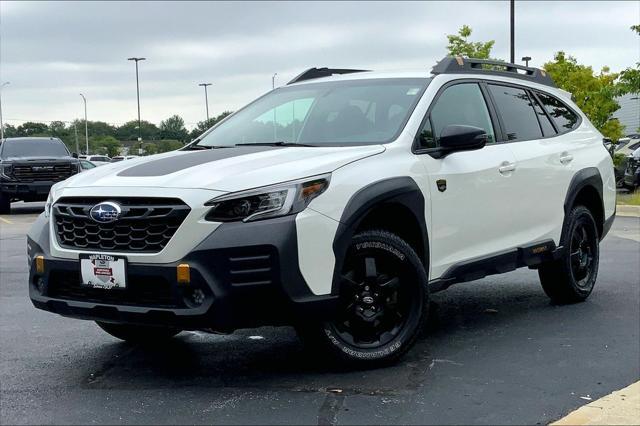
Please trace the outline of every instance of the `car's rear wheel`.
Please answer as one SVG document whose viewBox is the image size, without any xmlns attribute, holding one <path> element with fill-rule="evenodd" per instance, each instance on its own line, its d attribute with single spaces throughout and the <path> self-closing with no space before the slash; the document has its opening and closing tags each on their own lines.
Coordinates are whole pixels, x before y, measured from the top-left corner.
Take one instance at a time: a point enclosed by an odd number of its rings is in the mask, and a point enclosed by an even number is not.
<svg viewBox="0 0 640 426">
<path fill-rule="evenodd" d="M 0 214 L 9 214 L 10 212 L 10 199 L 8 195 L 0 193 Z"/>
<path fill-rule="evenodd" d="M 103 330 L 109 334 L 121 340 L 131 343 L 153 343 L 167 340 L 175 336 L 181 332 L 181 330 L 173 328 L 158 326 L 147 326 L 127 324 L 118 324 L 99 321 L 95 323 Z"/>
<path fill-rule="evenodd" d="M 347 253 L 341 275 L 338 307 L 332 321 L 297 326 L 300 337 L 310 348 L 330 355 L 335 359 L 359 367 L 370 367 L 395 361 L 414 344 L 427 319 L 428 299 L 428 287 L 425 269 L 419 257 L 409 244 L 394 234 L 384 231 L 374 230 L 360 233 L 354 237 Z"/>
<path fill-rule="evenodd" d="M 577 206 L 569 213 L 563 228 L 562 237 L 564 252 L 560 259 L 540 265 L 539 275 L 542 286 L 546 294 L 556 303 L 563 304 L 583 301 L 591 294 L 597 278 L 599 259 L 599 237 L 596 223 L 590 210 L 583 206 Z"/>
</svg>

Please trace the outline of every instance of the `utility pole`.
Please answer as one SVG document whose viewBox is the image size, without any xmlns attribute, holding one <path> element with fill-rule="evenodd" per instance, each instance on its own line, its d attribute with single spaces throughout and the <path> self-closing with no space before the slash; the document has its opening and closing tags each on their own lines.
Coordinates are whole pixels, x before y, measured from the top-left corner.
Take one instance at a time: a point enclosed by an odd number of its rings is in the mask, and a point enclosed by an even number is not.
<svg viewBox="0 0 640 426">
<path fill-rule="evenodd" d="M 134 62 L 135 60 L 136 78 L 137 104 L 138 116 L 138 128 L 139 132 L 138 140 L 140 144 L 140 150 L 142 150 L 142 132 L 141 127 L 140 104 L 139 82 L 138 65 L 138 61 L 143 61 L 147 58 L 141 57 L 132 57 L 127 59 Z"/>
<path fill-rule="evenodd" d="M 532 58 L 528 56 L 524 56 L 526 57 L 522 57 L 522 61 L 525 61 L 526 67 L 530 66 L 529 65 L 529 62 Z"/>
<path fill-rule="evenodd" d="M 84 102 L 84 107 L 85 125 L 85 129 L 86 149 L 86 155 L 89 155 L 89 148 L 88 131 L 87 110 L 87 105 L 85 96 L 81 93 L 80 94 Z"/>
<path fill-rule="evenodd" d="M 515 0 L 510 0 L 510 63 L 515 63 Z"/>
<path fill-rule="evenodd" d="M 277 76 L 277 72 L 273 74 L 272 79 L 272 89 L 275 89 L 275 77 Z"/>
<path fill-rule="evenodd" d="M 9 82 L 5 82 L 1 84 L 0 85 L 0 142 L 5 139 L 4 138 L 4 127 L 2 119 L 2 109 L 1 96 L 2 88 L 7 85 L 11 83 Z"/>
<path fill-rule="evenodd" d="M 201 83 L 197 85 L 200 86 L 204 87 L 205 96 L 206 114 L 207 124 L 209 121 L 209 109 L 208 100 L 207 87 L 213 84 L 211 83 Z"/>
</svg>

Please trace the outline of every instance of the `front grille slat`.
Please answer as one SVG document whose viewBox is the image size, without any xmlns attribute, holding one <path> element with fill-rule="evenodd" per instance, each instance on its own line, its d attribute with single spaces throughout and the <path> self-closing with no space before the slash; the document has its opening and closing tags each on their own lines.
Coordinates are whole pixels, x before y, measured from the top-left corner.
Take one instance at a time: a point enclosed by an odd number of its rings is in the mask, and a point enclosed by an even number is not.
<svg viewBox="0 0 640 426">
<path fill-rule="evenodd" d="M 71 198 L 67 197 L 59 200 L 53 207 L 53 213 L 57 234 L 58 242 L 62 247 L 86 249 L 105 251 L 154 253 L 162 250 L 169 242 L 190 211 L 189 207 L 179 199 L 150 198 L 100 198 L 96 197 L 78 198 Z M 123 213 L 118 221 L 111 223 L 98 223 L 89 217 L 90 208 L 103 201 L 114 201 L 122 206 Z"/>
</svg>

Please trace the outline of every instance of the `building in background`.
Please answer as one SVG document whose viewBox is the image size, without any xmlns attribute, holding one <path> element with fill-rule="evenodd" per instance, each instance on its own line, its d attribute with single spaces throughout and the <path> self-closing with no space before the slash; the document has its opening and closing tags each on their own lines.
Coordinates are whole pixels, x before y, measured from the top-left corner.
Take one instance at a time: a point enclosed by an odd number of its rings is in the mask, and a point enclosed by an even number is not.
<svg viewBox="0 0 640 426">
<path fill-rule="evenodd" d="M 615 112 L 613 116 L 618 119 L 625 129 L 624 132 L 625 135 L 640 133 L 640 93 L 635 94 L 628 94 L 616 99 L 620 105 L 620 109 Z"/>
</svg>

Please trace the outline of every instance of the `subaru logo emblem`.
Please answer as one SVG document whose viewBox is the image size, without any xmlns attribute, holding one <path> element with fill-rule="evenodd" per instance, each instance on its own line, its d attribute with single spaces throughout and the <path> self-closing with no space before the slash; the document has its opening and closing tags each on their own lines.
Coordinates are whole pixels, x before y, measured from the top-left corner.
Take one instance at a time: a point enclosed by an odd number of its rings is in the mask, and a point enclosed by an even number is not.
<svg viewBox="0 0 640 426">
<path fill-rule="evenodd" d="M 110 223 L 118 220 L 122 212 L 121 206 L 116 203 L 112 202 L 104 202 L 97 204 L 90 209 L 89 216 L 95 221 L 101 223 Z"/>
</svg>

